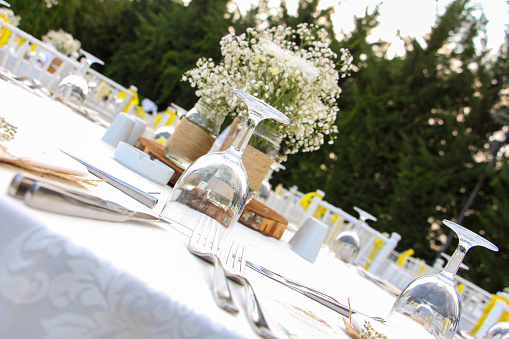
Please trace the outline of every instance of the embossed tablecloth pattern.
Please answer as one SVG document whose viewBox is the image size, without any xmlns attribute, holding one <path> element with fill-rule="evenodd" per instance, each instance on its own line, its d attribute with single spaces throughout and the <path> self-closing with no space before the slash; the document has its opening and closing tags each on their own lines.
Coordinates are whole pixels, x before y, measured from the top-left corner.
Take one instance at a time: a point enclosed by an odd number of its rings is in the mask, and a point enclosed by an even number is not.
<svg viewBox="0 0 509 339">
<path fill-rule="evenodd" d="M 0 206 L 0 213 L 2 220 L 2 236 L 0 240 L 0 338 L 224 338 L 232 335 L 222 328 L 198 316 L 186 307 L 159 293 L 152 291 L 135 279 L 98 259 L 94 255 L 56 234 L 12 208 L 4 201 Z"/>
</svg>

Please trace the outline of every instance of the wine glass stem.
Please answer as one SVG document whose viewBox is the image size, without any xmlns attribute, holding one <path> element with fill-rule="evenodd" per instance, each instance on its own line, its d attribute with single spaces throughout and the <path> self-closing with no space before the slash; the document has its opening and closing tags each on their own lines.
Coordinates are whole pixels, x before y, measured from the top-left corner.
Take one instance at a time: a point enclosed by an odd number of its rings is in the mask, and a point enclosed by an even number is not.
<svg viewBox="0 0 509 339">
<path fill-rule="evenodd" d="M 456 275 L 457 272 L 468 250 L 468 248 L 466 247 L 460 242 L 458 246 L 445 268 L 444 271 L 453 274 L 451 275 Z"/>
<path fill-rule="evenodd" d="M 244 151 L 257 125 L 259 121 L 256 120 L 250 117 L 247 120 L 246 124 L 245 124 L 240 132 L 235 139 L 232 145 L 232 147 L 242 154 Z"/>
</svg>

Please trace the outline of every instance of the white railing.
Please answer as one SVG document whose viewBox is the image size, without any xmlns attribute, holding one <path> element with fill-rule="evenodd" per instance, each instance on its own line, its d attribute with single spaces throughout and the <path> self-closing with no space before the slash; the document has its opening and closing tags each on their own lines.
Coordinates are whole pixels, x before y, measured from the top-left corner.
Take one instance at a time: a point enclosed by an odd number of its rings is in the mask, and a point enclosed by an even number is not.
<svg viewBox="0 0 509 339">
<path fill-rule="evenodd" d="M 431 266 L 421 259 L 399 253 L 394 250 L 402 236 L 394 232 L 389 236 L 378 231 L 341 209 L 316 196 L 310 199 L 309 207 L 305 208 L 299 203 L 305 194 L 298 191 L 295 185 L 292 189 L 276 188 L 278 193 L 272 191 L 270 196 L 265 203 L 272 208 L 287 218 L 292 218 L 294 224 L 298 225 L 308 217 L 313 216 L 329 226 L 329 231 L 324 242 L 324 246 L 330 246 L 337 235 L 342 231 L 353 230 L 358 234 L 361 240 L 361 248 L 353 264 L 362 267 L 402 291 L 411 281 L 422 275 L 436 274 L 443 269 L 443 261 L 437 261 L 436 265 Z M 492 298 L 491 294 L 461 277 L 457 275 L 456 282 L 460 291 L 460 296 L 463 308 L 460 324 L 461 331 L 469 331 L 477 324 L 484 308 Z M 464 264 L 460 267 L 468 269 Z M 316 213 L 318 208 L 321 213 Z"/>
<path fill-rule="evenodd" d="M 394 251 L 387 257 L 388 260 L 381 264 L 378 270 L 375 274 L 392 285 L 401 290 L 405 288 L 408 284 L 416 278 L 422 275 L 436 273 L 438 270 L 426 264 L 424 260 L 410 256 L 406 256 L 402 262 L 398 262 L 400 258 L 401 254 Z"/>
<path fill-rule="evenodd" d="M 284 188 L 280 188 L 277 192 L 271 191 L 269 196 L 264 203 L 272 209 L 280 214 L 286 218 L 288 222 L 294 225 L 299 225 L 302 218 L 306 211 L 306 208 L 301 205 L 300 202 L 304 195 L 303 193 L 299 192 L 297 187 L 295 186 L 288 190 Z"/>
<path fill-rule="evenodd" d="M 92 108 L 106 117 L 109 121 L 113 121 L 116 116 L 126 108 L 130 101 L 133 95 L 133 93 L 117 83 L 98 72 L 89 68 L 84 78 L 86 78 L 91 90 L 84 103 L 88 107 Z"/>
<path fill-rule="evenodd" d="M 24 76 L 41 81 L 45 87 L 51 90 L 55 90 L 60 80 L 74 70 L 77 66 L 78 62 L 69 58 L 56 50 L 51 46 L 37 39 L 14 26 L 8 24 L 0 19 L 0 26 L 6 29 L 3 34 L 7 34 L 9 37 L 5 44 L 0 47 L 0 67 L 8 70 L 19 77 Z"/>
<path fill-rule="evenodd" d="M 0 48 L 0 67 L 9 71 L 19 77 L 26 77 L 32 79 L 36 79 L 50 91 L 55 91 L 63 78 L 78 71 L 82 65 L 77 61 L 59 52 L 52 46 L 47 44 L 14 26 L 8 24 L 0 19 L 0 28 L 5 28 L 2 34 L 9 34 L 8 40 Z M 87 106 L 96 110 L 107 119 L 111 121 L 125 108 L 134 94 L 124 87 L 92 69 L 88 69 L 84 75 L 87 80 L 91 91 L 84 103 Z"/>
<path fill-rule="evenodd" d="M 456 282 L 460 291 L 460 295 L 462 306 L 462 314 L 460 324 L 460 330 L 469 331 L 473 328 L 482 314 L 482 311 L 492 298 L 492 295 L 488 292 L 467 280 L 457 275 L 455 279 Z"/>
</svg>

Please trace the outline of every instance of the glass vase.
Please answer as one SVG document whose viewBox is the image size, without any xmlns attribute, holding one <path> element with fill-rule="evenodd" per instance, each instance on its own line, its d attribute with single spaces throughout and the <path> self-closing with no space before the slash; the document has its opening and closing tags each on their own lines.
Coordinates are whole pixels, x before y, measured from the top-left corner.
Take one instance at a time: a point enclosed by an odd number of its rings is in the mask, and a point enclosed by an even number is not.
<svg viewBox="0 0 509 339">
<path fill-rule="evenodd" d="M 269 173 L 281 146 L 283 135 L 273 128 L 262 122 L 257 127 L 247 146 L 242 160 L 248 174 L 250 182 L 250 190 L 254 192 L 258 192 L 264 180 Z M 223 150 L 227 149 L 240 131 L 246 120 L 244 116 L 238 116 L 233 122 L 230 129 L 230 133 L 226 137 L 220 149 Z"/>
<path fill-rule="evenodd" d="M 165 147 L 165 154 L 168 159 L 181 168 L 185 170 L 194 161 L 208 152 L 211 148 L 219 132 L 224 116 L 213 111 L 201 98 L 196 104 L 181 120 L 175 131 L 168 140 Z"/>
</svg>

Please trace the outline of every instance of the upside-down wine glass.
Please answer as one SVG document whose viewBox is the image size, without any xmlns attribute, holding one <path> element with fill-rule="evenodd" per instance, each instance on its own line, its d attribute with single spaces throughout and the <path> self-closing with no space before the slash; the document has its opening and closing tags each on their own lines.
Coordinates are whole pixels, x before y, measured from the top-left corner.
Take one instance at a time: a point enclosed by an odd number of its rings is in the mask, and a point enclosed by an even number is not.
<svg viewBox="0 0 509 339">
<path fill-rule="evenodd" d="M 407 316 L 423 326 L 429 332 L 437 338 L 452 339 L 458 330 L 462 308 L 459 293 L 454 283 L 454 278 L 468 250 L 475 246 L 482 246 L 494 251 L 498 251 L 498 247 L 470 230 L 448 220 L 443 220 L 444 224 L 453 230 L 458 235 L 459 244 L 444 270 L 438 274 L 418 277 L 404 289 L 396 300 L 388 317 L 388 324 L 395 327 L 404 327 L 405 319 L 402 315 Z"/>
<path fill-rule="evenodd" d="M 247 173 L 242 161 L 242 156 L 249 140 L 259 122 L 265 119 L 273 119 L 281 123 L 289 124 L 290 120 L 281 112 L 262 101 L 240 90 L 233 90 L 233 93 L 247 105 L 249 116 L 241 131 L 237 136 L 230 148 L 224 151 L 205 154 L 196 160 L 186 169 L 177 182 L 160 215 L 162 219 L 179 223 L 193 230 L 204 214 L 220 223 L 219 246 L 237 221 L 246 204 L 249 194 L 249 181 Z"/>
<path fill-rule="evenodd" d="M 358 231 L 362 231 L 362 224 L 364 224 L 369 220 L 377 221 L 377 218 L 365 211 L 355 206 L 353 209 L 359 213 L 359 221 L 355 223 L 351 229 L 341 232 L 335 237 L 331 244 L 331 249 L 333 253 L 334 251 L 336 257 L 347 263 L 351 263 L 354 262 L 360 250 L 361 246 L 361 240 Z"/>
<path fill-rule="evenodd" d="M 67 104 L 71 103 L 72 104 L 81 105 L 89 93 L 89 87 L 85 75 L 88 70 L 93 63 L 98 63 L 104 66 L 104 62 L 91 54 L 81 49 L 80 52 L 84 57 L 74 74 L 68 75 L 61 80 L 54 95 L 56 99 L 58 99 Z"/>
</svg>

